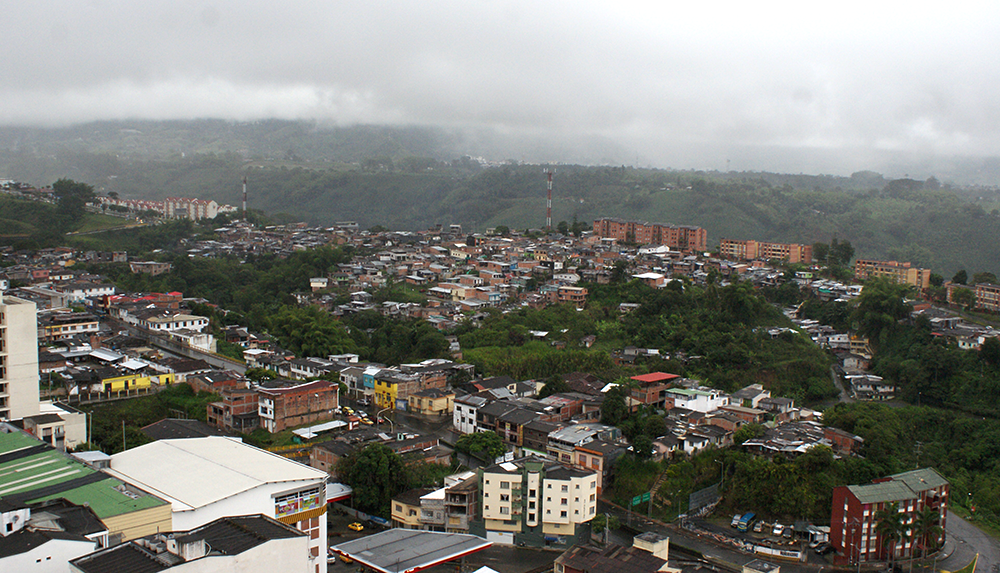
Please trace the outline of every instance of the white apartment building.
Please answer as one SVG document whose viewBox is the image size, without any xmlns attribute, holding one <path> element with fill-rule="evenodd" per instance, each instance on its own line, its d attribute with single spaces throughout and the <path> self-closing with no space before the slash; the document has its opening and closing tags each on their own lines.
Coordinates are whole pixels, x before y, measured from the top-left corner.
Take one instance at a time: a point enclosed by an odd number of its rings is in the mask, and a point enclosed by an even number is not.
<svg viewBox="0 0 1000 573">
<path fill-rule="evenodd" d="M 305 465 L 243 443 L 237 438 L 213 437 L 161 440 L 114 454 L 108 472 L 123 481 L 154 493 L 171 503 L 174 529 L 194 529 L 220 518 L 259 513 L 296 528 L 311 536 L 308 545 L 311 572 L 317 564 L 325 570 L 327 530 L 326 472 Z"/>
<path fill-rule="evenodd" d="M 4 295 L 0 290 L 0 419 L 15 420 L 39 414 L 39 382 L 36 305 L 32 302 Z"/>
</svg>

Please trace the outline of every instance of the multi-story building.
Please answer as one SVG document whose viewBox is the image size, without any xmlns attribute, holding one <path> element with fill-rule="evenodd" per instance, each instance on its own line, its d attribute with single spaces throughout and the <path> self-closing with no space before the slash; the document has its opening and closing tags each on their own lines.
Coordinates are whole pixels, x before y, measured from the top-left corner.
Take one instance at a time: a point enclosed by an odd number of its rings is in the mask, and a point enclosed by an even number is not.
<svg viewBox="0 0 1000 573">
<path fill-rule="evenodd" d="M 780 260 L 795 263 L 812 264 L 812 247 L 809 245 L 768 242 L 762 242 L 751 240 L 722 239 L 720 246 L 720 255 L 725 258 L 736 260 L 753 260 L 757 259 Z"/>
<path fill-rule="evenodd" d="M 221 402 L 214 402 L 207 405 L 207 423 L 211 425 L 227 431 L 244 432 L 252 431 L 260 425 L 259 411 L 259 398 L 257 392 L 251 389 L 238 387 L 225 387 L 219 392 L 222 398 Z"/>
<path fill-rule="evenodd" d="M 603 218 L 595 220 L 593 230 L 598 237 L 615 239 L 643 244 L 665 245 L 671 248 L 683 251 L 705 251 L 707 247 L 707 232 L 703 228 L 695 226 L 680 226 L 634 221 L 629 221 L 613 218 Z"/>
<path fill-rule="evenodd" d="M 634 376 L 630 378 L 639 384 L 631 389 L 631 396 L 640 403 L 646 405 L 654 406 L 660 408 L 666 408 L 667 391 L 670 387 L 673 380 L 680 378 L 680 375 L 660 372 L 654 372 L 652 373 Z"/>
<path fill-rule="evenodd" d="M 672 388 L 665 391 L 669 397 L 673 399 L 674 406 L 698 412 L 706 413 L 711 412 L 729 404 L 729 396 L 718 390 L 707 388 L 692 389 L 688 388 Z"/>
<path fill-rule="evenodd" d="M 244 443 L 238 438 L 212 436 L 199 438 L 163 439 L 114 454 L 107 472 L 126 483 L 147 488 L 170 501 L 173 528 L 194 529 L 221 518 L 257 514 L 263 514 L 308 534 L 308 570 L 317 572 L 326 567 L 327 539 L 327 473 Z"/>
<path fill-rule="evenodd" d="M 293 386 L 275 387 L 261 387 L 257 389 L 258 397 L 258 413 L 261 427 L 272 433 L 281 431 L 287 428 L 304 424 L 332 419 L 334 410 L 339 406 L 337 390 L 338 386 L 326 380 L 318 380 Z"/>
<path fill-rule="evenodd" d="M 185 218 L 193 220 L 198 220 L 206 218 L 210 219 L 214 219 L 217 215 L 219 211 L 219 206 L 214 200 L 208 200 L 184 198 L 167 198 L 164 202 L 164 212 L 167 217 L 178 218 Z"/>
<path fill-rule="evenodd" d="M 895 281 L 913 286 L 922 291 L 929 286 L 931 270 L 911 266 L 910 262 L 884 261 L 858 259 L 855 263 L 855 280 L 863 281 L 873 277 L 885 277 Z"/>
<path fill-rule="evenodd" d="M 479 482 L 481 518 L 470 526 L 470 533 L 480 535 L 495 543 L 537 546 L 569 546 L 575 544 L 589 531 L 588 522 L 596 515 L 598 479 L 595 472 L 580 469 L 538 458 L 528 457 L 479 469 Z"/>
<path fill-rule="evenodd" d="M 15 420 L 39 414 L 39 382 L 36 304 L 15 297 L 5 296 L 0 290 L 0 419 Z"/>
<path fill-rule="evenodd" d="M 989 311 L 996 312 L 1000 311 L 1000 285 L 987 283 L 980 283 L 975 285 L 975 304 L 976 308 Z"/>
<path fill-rule="evenodd" d="M 74 336 L 83 335 L 89 336 L 98 332 L 100 325 L 98 318 L 93 314 L 85 312 L 48 312 L 38 315 L 38 339 L 47 342 L 54 342 Z"/>
<path fill-rule="evenodd" d="M 904 526 L 912 529 L 917 514 L 926 508 L 930 508 L 938 514 L 941 537 L 946 524 L 950 486 L 947 480 L 930 467 L 897 474 L 877 480 L 871 484 L 834 487 L 833 494 L 830 535 L 830 543 L 838 552 L 838 563 L 851 564 L 889 560 L 891 550 L 895 555 L 895 559 L 903 559 L 913 556 L 914 549 L 922 542 L 915 534 L 894 544 L 886 543 L 878 524 L 880 511 L 897 511 Z M 927 541 L 934 544 L 943 541 L 939 538 Z"/>
</svg>

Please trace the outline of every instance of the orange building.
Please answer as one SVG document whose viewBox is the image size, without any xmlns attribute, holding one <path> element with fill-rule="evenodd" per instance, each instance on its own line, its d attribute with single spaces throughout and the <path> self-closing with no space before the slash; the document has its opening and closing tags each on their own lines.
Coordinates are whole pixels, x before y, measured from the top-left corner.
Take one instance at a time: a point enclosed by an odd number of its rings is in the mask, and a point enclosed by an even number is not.
<svg viewBox="0 0 1000 573">
<path fill-rule="evenodd" d="M 628 241 L 643 244 L 666 245 L 674 249 L 685 251 L 704 251 L 707 247 L 707 232 L 702 227 L 669 225 L 636 221 L 626 221 L 615 218 L 601 218 L 594 221 L 594 233 L 603 238 L 614 238 L 621 241 Z"/>
<path fill-rule="evenodd" d="M 812 249 L 810 245 L 761 242 L 750 240 L 743 240 L 723 239 L 720 246 L 720 254 L 723 258 L 738 260 L 753 260 L 757 259 L 778 260 L 784 260 L 790 263 L 797 263 L 812 264 Z"/>
</svg>

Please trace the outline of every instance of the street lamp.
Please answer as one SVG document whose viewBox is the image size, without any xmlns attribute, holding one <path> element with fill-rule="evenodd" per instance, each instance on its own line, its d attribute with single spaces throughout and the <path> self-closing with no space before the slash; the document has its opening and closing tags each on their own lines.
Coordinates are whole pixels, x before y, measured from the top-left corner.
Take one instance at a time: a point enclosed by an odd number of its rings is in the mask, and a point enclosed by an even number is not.
<svg viewBox="0 0 1000 573">
<path fill-rule="evenodd" d="M 380 425 L 380 420 L 382 420 L 382 413 L 388 411 L 392 409 L 390 406 L 379 411 L 376 415 L 376 423 Z M 390 433 L 394 433 L 394 427 L 393 422 L 389 417 L 384 419 L 390 423 Z"/>
</svg>

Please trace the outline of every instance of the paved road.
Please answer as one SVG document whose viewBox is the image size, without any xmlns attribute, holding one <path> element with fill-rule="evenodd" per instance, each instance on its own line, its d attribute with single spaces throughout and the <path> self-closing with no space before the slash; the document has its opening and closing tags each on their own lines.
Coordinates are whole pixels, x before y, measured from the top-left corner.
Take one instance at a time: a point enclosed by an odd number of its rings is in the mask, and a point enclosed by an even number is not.
<svg viewBox="0 0 1000 573">
<path fill-rule="evenodd" d="M 969 564 L 978 552 L 979 558 L 976 569 L 976 573 L 1000 573 L 1000 542 L 980 530 L 971 523 L 949 511 L 947 517 L 945 553 L 949 556 L 938 563 L 938 568 L 950 571 L 954 571 Z"/>
</svg>

